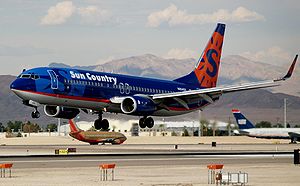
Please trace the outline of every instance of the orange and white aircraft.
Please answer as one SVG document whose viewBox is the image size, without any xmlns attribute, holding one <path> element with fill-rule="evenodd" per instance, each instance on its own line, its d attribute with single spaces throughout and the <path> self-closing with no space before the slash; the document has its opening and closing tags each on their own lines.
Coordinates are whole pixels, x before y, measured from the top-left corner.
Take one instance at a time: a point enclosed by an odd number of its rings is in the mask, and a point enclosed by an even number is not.
<svg viewBox="0 0 300 186">
<path fill-rule="evenodd" d="M 69 135 L 74 138 L 80 141 L 86 142 L 91 144 L 92 145 L 96 145 L 99 143 L 105 143 L 118 144 L 122 144 L 127 138 L 123 134 L 118 132 L 98 131 L 84 131 L 79 128 L 78 127 L 71 118 L 69 121 L 70 127 L 70 131 Z"/>
</svg>

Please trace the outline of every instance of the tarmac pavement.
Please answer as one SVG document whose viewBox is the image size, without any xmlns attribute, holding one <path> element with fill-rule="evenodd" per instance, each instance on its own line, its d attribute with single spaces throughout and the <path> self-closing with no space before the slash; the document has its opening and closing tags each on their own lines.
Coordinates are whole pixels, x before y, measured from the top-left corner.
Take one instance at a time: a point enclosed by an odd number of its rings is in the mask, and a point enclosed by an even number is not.
<svg viewBox="0 0 300 186">
<path fill-rule="evenodd" d="M 294 149 L 299 148 L 299 144 L 288 144 L 288 140 L 266 140 L 244 137 L 201 138 L 165 137 L 133 137 L 128 139 L 124 145 L 116 145 L 92 146 L 73 140 L 68 137 L 29 137 L 27 138 L 11 139 L 1 138 L 0 155 L 5 156 L 7 158 L 0 157 L 0 163 L 13 163 L 12 178 L 0 178 L 0 185 L 6 186 L 11 185 L 77 185 L 157 185 L 182 185 L 186 186 L 197 185 L 207 185 L 208 177 L 208 170 L 206 166 L 210 164 L 220 163 L 224 165 L 223 173 L 230 172 L 237 172 L 241 171 L 249 174 L 249 185 L 299 185 L 300 181 L 300 167 L 293 164 L 293 157 L 291 153 Z M 115 181 L 100 181 L 100 175 L 99 164 L 116 163 Z M 66 148 L 68 147 L 75 147 L 81 156 L 47 156 L 54 154 L 54 150 L 58 148 Z M 43 157 L 9 157 L 9 155 L 40 155 L 42 154 L 47 155 Z M 186 155 L 201 152 L 215 153 L 212 155 Z M 222 152 L 237 152 L 237 155 L 217 155 Z M 238 155 L 239 152 L 256 152 L 256 154 Z M 217 147 L 211 147 L 211 141 L 217 141 Z M 146 153 L 149 155 L 133 155 L 136 153 Z M 275 154 L 278 152 L 287 152 L 290 154 Z M 182 151 L 185 155 L 174 154 Z M 174 149 L 174 144 L 178 144 L 178 149 Z M 131 156 L 121 155 L 125 153 L 130 153 Z M 273 153 L 268 154 L 261 154 L 266 151 Z M 159 153 L 162 155 L 151 155 L 151 153 Z M 92 156 L 84 156 L 84 154 L 92 154 Z"/>
</svg>

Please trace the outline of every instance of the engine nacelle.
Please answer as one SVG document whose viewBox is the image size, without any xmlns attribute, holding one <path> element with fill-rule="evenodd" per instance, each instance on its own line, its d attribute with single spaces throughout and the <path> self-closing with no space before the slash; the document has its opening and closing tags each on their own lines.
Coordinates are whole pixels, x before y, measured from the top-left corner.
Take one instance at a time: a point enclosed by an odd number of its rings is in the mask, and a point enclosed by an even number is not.
<svg viewBox="0 0 300 186">
<path fill-rule="evenodd" d="M 80 112 L 80 110 L 75 108 L 71 108 L 58 106 L 53 106 L 45 105 L 44 107 L 44 111 L 47 116 L 56 117 L 56 118 L 71 119 L 75 118 Z"/>
<path fill-rule="evenodd" d="M 156 106 L 152 99 L 151 99 L 147 97 L 135 96 L 131 96 L 133 97 L 126 97 L 121 103 L 121 109 L 123 113 L 127 114 L 146 115 L 151 115 L 155 110 L 156 112 Z"/>
</svg>

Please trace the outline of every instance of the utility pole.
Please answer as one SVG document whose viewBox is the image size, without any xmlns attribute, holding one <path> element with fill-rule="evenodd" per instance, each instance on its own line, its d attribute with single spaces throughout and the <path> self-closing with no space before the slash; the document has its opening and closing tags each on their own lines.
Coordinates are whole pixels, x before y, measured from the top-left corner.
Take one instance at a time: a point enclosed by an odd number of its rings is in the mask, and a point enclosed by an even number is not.
<svg viewBox="0 0 300 186">
<path fill-rule="evenodd" d="M 60 136 L 60 130 L 61 122 L 61 118 L 58 118 L 58 124 L 57 128 L 58 136 Z"/>
<path fill-rule="evenodd" d="M 199 110 L 199 124 L 198 135 L 200 138 L 203 130 L 203 128 L 201 122 L 201 110 Z"/>
<path fill-rule="evenodd" d="M 229 115 L 227 130 L 228 128 L 228 136 L 229 136 L 233 135 L 230 133 L 232 132 L 231 129 L 231 118 Z"/>
<path fill-rule="evenodd" d="M 287 128 L 287 124 L 286 119 L 287 113 L 286 115 L 287 110 L 286 106 L 287 102 L 287 98 L 284 98 L 284 128 Z"/>
</svg>

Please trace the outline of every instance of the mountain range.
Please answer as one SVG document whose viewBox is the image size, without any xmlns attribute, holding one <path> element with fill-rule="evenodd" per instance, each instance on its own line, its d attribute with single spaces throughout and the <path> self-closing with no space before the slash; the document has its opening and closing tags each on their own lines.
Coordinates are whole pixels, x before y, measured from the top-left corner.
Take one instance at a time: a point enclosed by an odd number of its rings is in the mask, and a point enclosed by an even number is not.
<svg viewBox="0 0 300 186">
<path fill-rule="evenodd" d="M 300 69 L 298 64 L 295 72 L 292 78 L 286 82 L 282 86 L 271 89 L 265 89 L 246 91 L 228 94 L 221 96 L 220 100 L 214 104 L 205 108 L 202 115 L 208 119 L 215 119 L 227 121 L 231 115 L 231 108 L 240 108 L 250 118 L 255 121 L 268 120 L 274 122 L 282 122 L 283 118 L 283 99 L 288 98 L 288 121 L 292 123 L 300 123 L 300 107 L 300 86 L 296 83 L 300 81 Z M 166 59 L 155 56 L 151 54 L 144 54 L 146 55 L 137 56 L 116 60 L 109 61 L 105 63 L 91 66 L 71 66 L 61 63 L 52 63 L 48 65 L 51 67 L 61 67 L 82 69 L 109 72 L 139 76 L 168 79 L 174 79 L 190 72 L 195 67 L 196 59 Z M 277 66 L 253 61 L 237 55 L 233 55 L 222 58 L 218 85 L 232 84 L 269 79 L 280 77 L 285 74 L 290 62 L 287 62 L 285 67 Z M 21 100 L 14 95 L 9 89 L 9 84 L 16 78 L 13 76 L 0 76 L 0 84 L 1 88 L 0 93 L 0 121 L 4 123 L 10 120 L 31 120 L 30 115 L 32 109 L 21 104 Z M 198 113 L 196 112 L 187 115 L 165 118 L 169 120 L 185 120 L 198 119 Z M 56 122 L 56 119 L 47 117 L 42 113 L 42 117 L 34 122 L 46 125 L 49 123 Z M 126 120 L 133 117 L 124 115 L 105 114 L 106 117 Z M 81 113 L 80 120 L 87 120 L 92 121 L 97 117 Z"/>
</svg>

